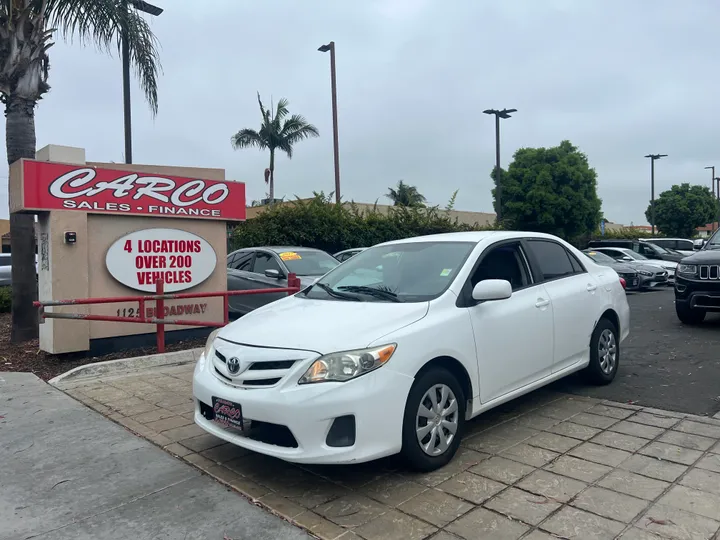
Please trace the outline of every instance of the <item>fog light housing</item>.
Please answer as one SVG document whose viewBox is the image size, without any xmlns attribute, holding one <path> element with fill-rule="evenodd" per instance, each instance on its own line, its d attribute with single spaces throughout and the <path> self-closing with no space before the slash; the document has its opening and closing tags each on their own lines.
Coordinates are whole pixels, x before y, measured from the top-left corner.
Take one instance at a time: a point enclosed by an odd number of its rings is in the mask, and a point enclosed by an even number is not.
<svg viewBox="0 0 720 540">
<path fill-rule="evenodd" d="M 349 447 L 355 445 L 356 435 L 356 425 L 354 415 L 347 415 L 335 418 L 326 438 L 326 444 L 330 447 Z"/>
</svg>

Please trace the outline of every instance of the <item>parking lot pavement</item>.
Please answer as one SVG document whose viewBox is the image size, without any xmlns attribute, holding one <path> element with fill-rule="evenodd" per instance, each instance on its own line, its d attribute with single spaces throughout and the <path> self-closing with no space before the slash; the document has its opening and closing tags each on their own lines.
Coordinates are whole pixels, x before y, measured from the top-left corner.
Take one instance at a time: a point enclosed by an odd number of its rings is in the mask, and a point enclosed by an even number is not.
<svg viewBox="0 0 720 540">
<path fill-rule="evenodd" d="M 683 326 L 675 315 L 673 290 L 667 289 L 629 294 L 628 299 L 631 309 L 631 334 L 623 344 L 621 361 L 617 378 L 611 385 L 603 387 L 587 386 L 579 376 L 572 376 L 557 382 L 552 386 L 554 390 L 653 407 L 702 415 L 716 415 L 720 409 L 720 315 L 710 314 L 702 325 L 697 327 Z"/>
<path fill-rule="evenodd" d="M 419 540 L 432 537 L 437 540 L 544 540 L 555 538 L 644 540 L 675 539 L 715 539 L 720 530 L 720 420 L 565 394 L 543 389 L 504 405 L 468 423 L 468 431 L 457 457 L 443 469 L 427 474 L 409 473 L 394 459 L 350 466 L 297 466 L 235 447 L 201 431 L 193 422 L 191 392 L 192 364 L 101 380 L 65 389 L 69 394 L 289 520 L 326 539 Z"/>
<path fill-rule="evenodd" d="M 144 538 L 161 539 L 230 539 L 299 540 L 309 537 L 298 529 L 250 504 L 217 482 L 91 410 L 29 373 L 0 373 L 0 540 L 34 539 L 43 540 L 134 540 Z"/>
</svg>

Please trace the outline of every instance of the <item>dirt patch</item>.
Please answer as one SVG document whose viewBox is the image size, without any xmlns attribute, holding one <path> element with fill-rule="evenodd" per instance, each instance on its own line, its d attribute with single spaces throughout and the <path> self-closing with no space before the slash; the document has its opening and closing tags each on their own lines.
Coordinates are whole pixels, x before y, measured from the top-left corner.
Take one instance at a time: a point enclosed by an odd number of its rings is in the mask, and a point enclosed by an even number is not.
<svg viewBox="0 0 720 540">
<path fill-rule="evenodd" d="M 155 346 L 117 351 L 101 356 L 90 356 L 85 353 L 71 353 L 60 355 L 54 355 L 38 350 L 38 339 L 18 344 L 10 343 L 10 314 L 0 314 L 0 371 L 31 372 L 44 380 L 48 380 L 73 368 L 87 364 L 109 360 L 148 355 L 157 353 Z M 205 343 L 205 338 L 188 340 L 166 345 L 166 352 L 172 352 L 202 347 Z"/>
</svg>

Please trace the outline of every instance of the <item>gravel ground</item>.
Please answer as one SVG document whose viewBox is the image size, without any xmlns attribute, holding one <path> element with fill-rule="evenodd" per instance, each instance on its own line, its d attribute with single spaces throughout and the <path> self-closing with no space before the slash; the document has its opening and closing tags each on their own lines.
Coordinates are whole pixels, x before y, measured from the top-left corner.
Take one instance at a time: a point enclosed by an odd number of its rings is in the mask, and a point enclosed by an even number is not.
<svg viewBox="0 0 720 540">
<path fill-rule="evenodd" d="M 629 294 L 628 299 L 631 309 L 631 324 L 630 335 L 621 348 L 621 360 L 618 376 L 611 385 L 604 387 L 589 387 L 576 375 L 554 383 L 554 389 L 576 394 L 701 415 L 713 415 L 720 411 L 720 315 L 710 314 L 703 325 L 696 327 L 683 326 L 677 319 L 674 308 L 674 298 L 672 288 L 668 289 Z"/>
</svg>

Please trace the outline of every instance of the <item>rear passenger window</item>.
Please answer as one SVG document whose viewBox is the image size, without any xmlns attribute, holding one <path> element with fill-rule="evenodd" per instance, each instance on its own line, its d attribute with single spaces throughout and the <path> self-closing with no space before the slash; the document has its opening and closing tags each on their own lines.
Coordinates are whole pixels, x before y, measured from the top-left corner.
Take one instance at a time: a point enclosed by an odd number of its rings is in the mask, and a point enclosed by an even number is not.
<svg viewBox="0 0 720 540">
<path fill-rule="evenodd" d="M 577 272 L 574 267 L 571 261 L 571 256 L 564 247 L 553 242 L 541 240 L 529 240 L 527 243 L 539 266 L 545 280 L 552 280 L 575 274 Z M 576 260 L 575 264 L 580 265 Z"/>
<path fill-rule="evenodd" d="M 574 273 L 581 273 L 585 272 L 585 269 L 575 256 L 573 254 L 566 251 L 567 252 L 572 266 L 574 271 Z"/>
</svg>

